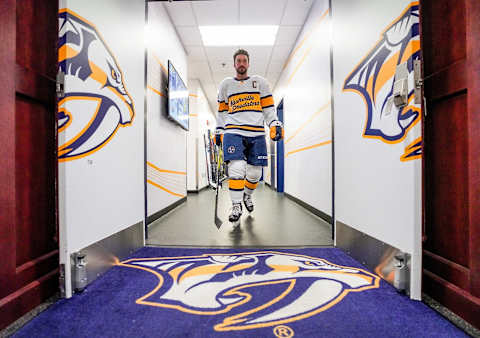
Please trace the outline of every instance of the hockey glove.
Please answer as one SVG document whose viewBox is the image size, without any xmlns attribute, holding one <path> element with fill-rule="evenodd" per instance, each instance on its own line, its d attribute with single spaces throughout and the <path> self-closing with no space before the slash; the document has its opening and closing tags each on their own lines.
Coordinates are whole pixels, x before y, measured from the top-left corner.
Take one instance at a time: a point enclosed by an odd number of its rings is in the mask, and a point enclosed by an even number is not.
<svg viewBox="0 0 480 338">
<path fill-rule="evenodd" d="M 218 132 L 215 135 L 215 143 L 217 146 L 221 146 L 223 142 L 223 134 L 222 134 Z"/>
<path fill-rule="evenodd" d="M 277 141 L 281 140 L 284 136 L 284 132 L 282 124 L 280 121 L 273 121 L 270 125 L 270 137 L 273 141 Z"/>
</svg>

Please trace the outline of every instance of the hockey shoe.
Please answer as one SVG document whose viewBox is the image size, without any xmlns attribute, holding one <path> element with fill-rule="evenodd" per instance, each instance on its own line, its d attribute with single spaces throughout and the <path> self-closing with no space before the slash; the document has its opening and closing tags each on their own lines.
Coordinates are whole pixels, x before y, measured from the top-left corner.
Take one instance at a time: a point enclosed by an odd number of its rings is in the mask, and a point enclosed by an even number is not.
<svg viewBox="0 0 480 338">
<path fill-rule="evenodd" d="M 249 213 L 253 212 L 254 208 L 253 199 L 252 201 L 252 196 L 249 194 L 244 193 L 243 198 L 243 202 L 246 208 Z"/>
<path fill-rule="evenodd" d="M 230 215 L 229 216 L 229 220 L 234 226 L 238 226 L 240 222 L 240 218 L 242 214 L 242 207 L 241 203 L 234 203 L 232 207 L 232 211 Z"/>
</svg>

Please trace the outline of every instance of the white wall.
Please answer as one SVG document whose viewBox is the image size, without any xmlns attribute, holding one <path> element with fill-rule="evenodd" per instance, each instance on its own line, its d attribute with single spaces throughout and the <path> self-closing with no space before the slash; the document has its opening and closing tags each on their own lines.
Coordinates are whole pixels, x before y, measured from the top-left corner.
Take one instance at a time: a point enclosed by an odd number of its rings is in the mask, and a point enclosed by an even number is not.
<svg viewBox="0 0 480 338">
<path fill-rule="evenodd" d="M 190 114 L 190 118 L 189 122 L 191 127 L 188 133 L 187 142 L 187 187 L 189 191 L 194 191 L 199 190 L 208 185 L 207 161 L 205 151 L 204 134 L 208 143 L 208 129 L 213 133 L 216 125 L 215 116 L 210 108 L 209 104 L 199 80 L 195 79 L 189 79 L 189 90 L 190 94 L 189 98 Z"/>
<path fill-rule="evenodd" d="M 411 35 L 405 28 L 419 18 L 414 16 L 395 25 L 391 26 L 409 5 L 409 1 L 386 2 L 379 0 L 348 1 L 334 0 L 333 5 L 334 26 L 333 43 L 334 58 L 335 144 L 335 197 L 336 219 L 412 255 L 412 298 L 420 298 L 421 264 L 421 161 L 418 156 L 406 161 L 401 158 L 409 145 L 421 136 L 419 118 L 413 123 L 407 119 L 401 122 L 406 125 L 410 124 L 410 129 L 399 126 L 398 112 L 387 113 L 382 105 L 390 95 L 395 68 L 398 62 L 398 52 L 402 41 L 410 41 Z M 374 63 L 379 66 L 384 65 L 378 73 L 367 73 Z M 372 103 L 371 124 L 367 121 L 368 103 Z M 361 90 L 377 93 L 375 99 L 368 95 L 362 95 Z M 411 55 L 412 51 L 409 46 L 405 55 Z M 411 105 L 409 109 L 418 110 L 419 106 Z M 414 80 L 410 78 L 410 89 Z M 387 55 L 382 57 L 382 49 Z"/>
<path fill-rule="evenodd" d="M 59 180 L 60 262 L 66 264 L 66 276 L 67 296 L 71 295 L 70 284 L 70 254 L 144 220 L 143 168 L 144 154 L 144 40 L 144 0 L 104 0 L 100 2 L 88 2 L 81 0 L 62 0 L 60 4 L 60 37 L 68 35 L 66 43 L 59 53 L 67 56 L 64 63 L 66 96 L 59 104 L 59 111 L 66 116 L 59 119 Z M 88 45 L 83 44 L 87 35 L 94 40 Z M 78 41 L 74 38 L 79 31 L 82 36 Z"/>
<path fill-rule="evenodd" d="M 148 28 L 147 33 L 148 55 L 147 91 L 147 207 L 149 216 L 165 208 L 186 196 L 187 174 L 186 155 L 186 131 L 173 122 L 167 119 L 167 104 L 166 100 L 168 80 L 168 60 L 171 61 L 183 80 L 187 85 L 187 59 L 185 51 L 162 3 L 158 2 L 150 2 L 148 6 Z"/>
<path fill-rule="evenodd" d="M 327 214 L 331 215 L 332 202 L 331 127 L 330 96 L 330 31 L 327 0 L 317 0 L 312 7 L 310 13 L 274 91 L 274 97 L 276 105 L 284 98 L 285 142 L 285 192 L 300 199 Z"/>
</svg>

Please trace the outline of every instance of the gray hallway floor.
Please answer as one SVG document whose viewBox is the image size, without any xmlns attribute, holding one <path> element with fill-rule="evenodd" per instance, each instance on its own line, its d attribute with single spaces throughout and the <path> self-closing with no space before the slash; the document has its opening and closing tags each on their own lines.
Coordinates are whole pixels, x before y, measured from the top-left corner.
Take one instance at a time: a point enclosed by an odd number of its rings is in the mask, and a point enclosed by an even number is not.
<svg viewBox="0 0 480 338">
<path fill-rule="evenodd" d="M 303 246 L 332 246 L 333 242 L 331 238 L 331 225 L 281 194 L 277 193 L 263 184 L 259 185 L 254 195 L 255 211 L 249 216 L 244 207 L 240 228 L 233 230 L 228 220 L 231 204 L 226 183 L 219 196 L 219 215 L 223 222 L 222 227 L 218 231 L 214 223 L 214 212 L 215 192 L 209 188 L 197 193 L 189 194 L 186 202 L 150 224 L 147 245 L 164 246 L 230 247 L 280 247 Z"/>
</svg>

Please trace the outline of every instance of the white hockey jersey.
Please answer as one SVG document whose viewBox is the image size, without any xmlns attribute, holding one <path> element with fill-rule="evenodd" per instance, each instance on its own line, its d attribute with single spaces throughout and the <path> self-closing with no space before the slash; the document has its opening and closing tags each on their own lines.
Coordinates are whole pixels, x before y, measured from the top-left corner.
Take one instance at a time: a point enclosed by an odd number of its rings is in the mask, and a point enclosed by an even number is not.
<svg viewBox="0 0 480 338">
<path fill-rule="evenodd" d="M 220 85 L 218 95 L 217 133 L 223 133 L 238 134 L 244 136 L 252 137 L 265 135 L 264 125 L 270 126 L 272 122 L 278 120 L 274 105 L 273 97 L 267 82 L 263 77 L 254 75 L 243 80 L 238 80 L 232 77 L 225 78 Z"/>
</svg>

